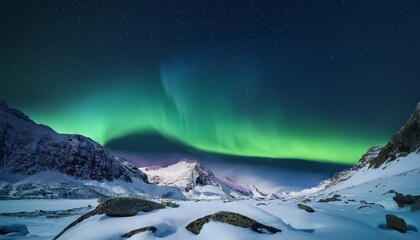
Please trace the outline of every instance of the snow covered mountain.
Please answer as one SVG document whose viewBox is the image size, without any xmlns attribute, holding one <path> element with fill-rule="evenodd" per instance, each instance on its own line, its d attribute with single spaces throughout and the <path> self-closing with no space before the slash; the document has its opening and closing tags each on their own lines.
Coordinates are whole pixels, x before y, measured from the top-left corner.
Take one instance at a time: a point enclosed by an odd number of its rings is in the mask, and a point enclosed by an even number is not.
<svg viewBox="0 0 420 240">
<path fill-rule="evenodd" d="M 272 198 L 277 196 L 275 195 L 269 195 L 261 192 L 254 185 L 242 184 L 238 183 L 232 179 L 227 177 L 218 178 L 211 170 L 203 166 L 198 161 L 186 159 L 183 159 L 176 163 L 165 167 L 160 167 L 154 166 L 141 168 L 142 171 L 147 174 L 149 182 L 162 186 L 171 186 L 179 188 L 185 191 L 188 197 L 194 199 L 214 199 L 245 198 L 249 197 L 260 198 Z"/>
<path fill-rule="evenodd" d="M 0 177 L 1 185 L 0 198 L 30 198 L 34 197 L 41 198 L 55 198 L 59 197 L 70 198 L 81 198 L 102 195 L 110 196 L 119 195 L 135 195 L 140 194 L 182 198 L 182 194 L 177 189 L 158 187 L 148 183 L 146 175 L 134 166 L 123 159 L 114 156 L 97 143 L 90 139 L 80 135 L 59 134 L 45 125 L 36 124 L 20 111 L 8 107 L 5 102 L 0 102 Z"/>
<path fill-rule="evenodd" d="M 298 192 L 291 193 L 291 196 L 300 197 L 321 197 L 333 194 L 371 197 L 380 200 L 381 196 L 391 190 L 406 194 L 419 195 L 420 191 L 418 184 L 420 181 L 420 102 L 416 107 L 414 112 L 410 117 L 406 124 L 395 134 L 385 147 L 371 147 L 352 168 L 335 174 L 332 178 L 323 181 L 316 187 Z"/>
</svg>

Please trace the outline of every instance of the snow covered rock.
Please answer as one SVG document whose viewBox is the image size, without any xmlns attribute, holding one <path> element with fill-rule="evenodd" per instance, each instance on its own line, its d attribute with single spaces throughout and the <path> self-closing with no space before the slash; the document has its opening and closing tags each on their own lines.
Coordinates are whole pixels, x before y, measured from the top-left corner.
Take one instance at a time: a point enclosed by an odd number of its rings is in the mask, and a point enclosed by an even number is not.
<svg viewBox="0 0 420 240">
<path fill-rule="evenodd" d="M 108 199 L 103 203 L 98 206 L 98 213 L 100 214 L 102 213 L 112 217 L 123 217 L 132 216 L 136 215 L 139 211 L 145 212 L 149 212 L 154 210 L 159 209 L 165 208 L 165 206 L 161 204 L 152 201 L 136 198 L 123 197 L 121 198 L 112 198 Z"/>
<path fill-rule="evenodd" d="M 133 237 L 132 236 L 137 234 L 140 233 L 147 231 L 155 232 L 157 230 L 156 227 L 152 226 L 147 226 L 149 227 L 145 227 L 133 230 L 129 232 L 122 235 L 122 237 L 127 238 Z"/>
<path fill-rule="evenodd" d="M 104 214 L 110 217 L 127 217 L 136 215 L 139 211 L 144 212 L 148 212 L 159 209 L 165 208 L 165 206 L 161 204 L 155 202 L 137 198 L 132 198 L 125 197 L 121 198 L 111 198 L 102 203 L 93 210 L 83 215 L 70 224 L 54 237 L 53 240 L 55 240 L 59 238 L 70 229 L 74 227 L 83 221 L 95 215 Z"/>
<path fill-rule="evenodd" d="M 271 227 L 260 223 L 250 218 L 240 214 L 232 212 L 225 211 L 221 211 L 216 213 L 202 217 L 190 223 L 186 227 L 186 229 L 193 233 L 197 235 L 201 232 L 202 229 L 205 224 L 211 221 L 226 223 L 234 226 L 251 229 L 252 231 L 260 233 L 269 233 L 274 234 L 282 231 L 274 227 Z"/>
<path fill-rule="evenodd" d="M 160 203 L 166 207 L 174 208 L 178 208 L 179 206 L 179 205 L 173 202 L 167 201 L 163 201 Z"/>
<path fill-rule="evenodd" d="M 304 204 L 300 204 L 300 203 L 297 205 L 299 209 L 302 209 L 310 213 L 314 212 L 313 208 Z"/>
</svg>

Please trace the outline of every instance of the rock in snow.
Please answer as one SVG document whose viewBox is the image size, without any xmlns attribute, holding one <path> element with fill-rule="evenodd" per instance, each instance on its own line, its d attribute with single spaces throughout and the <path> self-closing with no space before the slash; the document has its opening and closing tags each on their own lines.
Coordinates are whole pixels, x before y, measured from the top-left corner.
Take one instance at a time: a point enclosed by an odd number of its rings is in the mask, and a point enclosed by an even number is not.
<svg viewBox="0 0 420 240">
<path fill-rule="evenodd" d="M 314 212 L 313 208 L 303 204 L 298 204 L 298 206 L 297 204 L 298 208 L 305 210 L 310 213 Z"/>
<path fill-rule="evenodd" d="M 409 194 L 405 195 L 404 195 L 400 193 L 396 193 L 394 197 L 393 196 L 393 200 L 397 203 L 399 207 L 404 207 L 405 205 L 409 205 L 414 204 L 417 199 L 420 199 L 420 196 L 413 196 Z"/>
<path fill-rule="evenodd" d="M 396 216 L 391 214 L 387 214 L 386 216 L 386 220 L 387 228 L 390 229 L 394 229 L 400 231 L 400 232 L 405 233 L 407 230 L 407 225 L 404 219 L 400 218 L 399 218 Z"/>
<path fill-rule="evenodd" d="M 123 217 L 132 216 L 136 215 L 139 211 L 145 212 L 149 212 L 154 210 L 159 209 L 165 208 L 165 206 L 161 204 L 151 201 L 141 199 L 137 198 L 132 198 L 124 197 L 122 198 L 115 198 L 107 199 L 105 202 L 98 206 L 98 212 L 105 214 L 112 217 Z"/>
<path fill-rule="evenodd" d="M 320 201 L 318 202 L 327 202 L 338 201 L 342 201 L 338 198 L 341 197 L 340 195 L 336 194 L 332 197 L 318 200 Z"/>
<path fill-rule="evenodd" d="M 111 198 L 102 203 L 93 210 L 83 215 L 70 224 L 52 239 L 55 240 L 60 237 L 71 228 L 72 228 L 86 219 L 99 214 L 104 214 L 110 217 L 127 217 L 136 215 L 139 212 L 148 212 L 159 209 L 166 208 L 163 205 L 155 202 L 136 198 L 131 198 L 126 197 L 122 198 Z"/>
<path fill-rule="evenodd" d="M 156 227 L 152 226 L 147 226 L 149 227 L 145 227 L 133 230 L 129 232 L 122 235 L 122 237 L 127 238 L 129 238 L 136 234 L 147 231 L 155 232 L 157 230 Z"/>
<path fill-rule="evenodd" d="M 186 226 L 187 230 L 193 233 L 198 235 L 201 231 L 204 225 L 209 222 L 212 221 L 220 222 L 229 224 L 234 226 L 251 229 L 253 231 L 260 233 L 269 233 L 273 234 L 281 231 L 281 230 L 273 227 L 267 226 L 256 221 L 250 218 L 237 213 L 230 212 L 226 211 L 222 211 L 200 218 L 190 223 Z"/>
<path fill-rule="evenodd" d="M 163 201 L 160 203 L 166 207 L 174 208 L 178 208 L 179 206 L 178 204 L 168 201 Z"/>
</svg>

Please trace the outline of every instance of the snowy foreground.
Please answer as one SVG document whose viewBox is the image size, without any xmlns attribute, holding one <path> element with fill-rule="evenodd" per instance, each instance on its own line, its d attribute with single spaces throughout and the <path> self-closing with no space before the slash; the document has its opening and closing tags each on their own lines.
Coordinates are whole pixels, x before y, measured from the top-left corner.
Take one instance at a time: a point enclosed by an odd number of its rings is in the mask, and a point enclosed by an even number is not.
<svg viewBox="0 0 420 240">
<path fill-rule="evenodd" d="M 122 235 L 132 230 L 148 226 L 156 226 L 157 232 L 142 232 L 128 239 L 228 239 L 352 239 L 420 239 L 420 211 L 411 212 L 410 206 L 399 208 L 393 198 L 394 194 L 387 191 L 392 190 L 405 194 L 419 195 L 420 169 L 420 154 L 411 154 L 406 157 L 401 157 L 399 161 L 390 162 L 385 169 L 380 168 L 376 169 L 365 167 L 354 172 L 348 172 L 342 176 L 344 180 L 326 188 L 329 182 L 322 184 L 316 188 L 292 194 L 289 198 L 280 200 L 256 200 L 224 201 L 220 200 L 206 201 L 181 201 L 177 202 L 180 206 L 176 208 L 166 208 L 146 213 L 140 212 L 134 217 L 108 217 L 104 215 L 96 215 L 85 220 L 64 234 L 60 239 L 79 239 L 84 240 L 123 239 Z M 9 200 L 0 202 L 0 213 L 42 210 L 46 211 L 79 208 L 77 214 L 58 218 L 48 218 L 44 216 L 20 217 L 0 216 L 0 225 L 16 223 L 27 225 L 29 232 L 28 236 L 1 236 L 0 239 L 51 239 L 66 226 L 83 214 L 93 209 L 97 204 L 96 198 L 91 200 Z M 211 222 L 205 225 L 198 236 L 186 230 L 185 226 L 196 219 L 222 210 L 236 212 L 254 219 L 259 222 L 282 230 L 282 232 L 274 234 L 260 234 L 247 229 L 216 222 Z M 385 214 L 393 214 L 405 220 L 408 225 L 409 232 L 403 233 L 393 230 L 387 230 L 385 226 Z M 322 198 L 330 197 L 336 194 L 340 194 L 339 201 L 329 202 L 317 202 Z M 313 208 L 316 212 L 310 213 L 297 207 L 297 203 L 304 203 Z"/>
<path fill-rule="evenodd" d="M 146 232 L 135 235 L 130 239 L 229 239 L 362 239 L 419 239 L 419 232 L 409 231 L 405 234 L 395 231 L 380 228 L 380 224 L 385 224 L 385 214 L 389 212 L 405 219 L 407 224 L 420 229 L 420 214 L 416 212 L 409 212 L 408 208 L 400 209 L 390 201 L 387 210 L 377 206 L 369 208 L 358 209 L 362 204 L 353 202 L 346 204 L 344 202 L 318 203 L 309 204 L 314 208 L 315 213 L 309 213 L 297 207 L 296 203 L 292 200 L 284 202 L 280 200 L 266 201 L 244 200 L 233 202 L 214 201 L 208 202 L 181 202 L 179 208 L 168 208 L 147 213 L 140 213 L 133 217 L 117 218 L 108 217 L 104 215 L 93 216 L 63 235 L 60 239 L 125 239 L 120 236 L 134 229 L 152 225 L 158 229 L 155 233 Z M 188 223 L 202 216 L 216 212 L 221 210 L 226 210 L 236 212 L 253 218 L 261 223 L 279 228 L 283 232 L 272 235 L 255 233 L 248 229 L 244 229 L 220 223 L 212 222 L 206 224 L 199 235 L 195 235 L 184 228 Z M 27 237 L 19 237 L 15 238 L 4 236 L 0 239 L 50 239 L 79 216 L 72 216 L 59 219 L 51 219 L 43 217 L 30 218 L 14 217 L 0 217 L 0 224 L 18 223 L 27 225 L 30 233 Z M 56 209 L 94 204 L 97 200 L 66 200 L 46 201 L 40 200 L 31 202 L 26 201 L 33 210 L 41 208 Z M 28 210 L 28 206 L 17 200 L 1 202 L 1 208 L 3 212 L 9 208 L 14 211 L 21 205 L 21 210 Z"/>
</svg>

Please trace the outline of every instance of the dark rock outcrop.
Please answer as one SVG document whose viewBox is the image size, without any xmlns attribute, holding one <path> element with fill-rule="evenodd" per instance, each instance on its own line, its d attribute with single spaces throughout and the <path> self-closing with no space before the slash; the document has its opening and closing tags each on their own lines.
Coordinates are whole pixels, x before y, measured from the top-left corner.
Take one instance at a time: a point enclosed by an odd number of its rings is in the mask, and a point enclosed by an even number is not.
<svg viewBox="0 0 420 240">
<path fill-rule="evenodd" d="M 105 214 L 112 217 L 124 217 L 136 215 L 140 211 L 148 212 L 153 210 L 165 208 L 166 207 L 158 203 L 146 200 L 135 198 L 110 198 L 105 201 L 98 206 L 93 210 L 83 215 L 70 224 L 54 237 L 53 240 L 57 239 L 67 231 L 71 228 L 75 226 L 86 219 L 92 216 L 100 214 Z"/>
<path fill-rule="evenodd" d="M 401 156 L 405 156 L 412 152 L 418 151 L 420 147 L 420 103 L 418 103 L 415 110 L 406 123 L 392 138 L 386 145 L 379 153 L 378 156 L 371 160 L 369 166 L 372 167 L 377 168 L 387 161 L 392 161 Z"/>
<path fill-rule="evenodd" d="M 106 200 L 105 202 L 98 206 L 98 211 L 108 216 L 115 217 L 123 217 L 132 216 L 136 215 L 139 211 L 145 212 L 149 212 L 154 210 L 159 209 L 165 208 L 165 206 L 161 204 L 151 201 L 135 198 L 124 197 L 122 198 L 111 198 Z"/>
<path fill-rule="evenodd" d="M 155 232 L 157 229 L 153 226 L 147 226 L 149 227 L 145 227 L 133 230 L 122 235 L 122 237 L 127 238 L 129 238 L 136 234 L 143 232 L 150 231 Z"/>
<path fill-rule="evenodd" d="M 338 201 L 342 201 L 338 198 L 341 197 L 339 194 L 336 194 L 332 197 L 318 200 L 320 201 L 318 202 L 327 202 Z"/>
<path fill-rule="evenodd" d="M 397 204 L 400 208 L 401 208 L 407 205 L 411 205 L 411 211 L 416 211 L 420 209 L 420 195 L 416 195 L 414 196 L 409 194 L 405 195 L 401 194 L 402 193 L 395 192 L 395 197 L 394 195 L 393 199 Z"/>
<path fill-rule="evenodd" d="M 397 230 L 403 233 L 405 233 L 407 230 L 407 225 L 404 219 L 400 218 L 397 217 L 397 216 L 389 214 L 387 214 L 386 217 L 386 224 L 388 229 L 392 229 Z"/>
<path fill-rule="evenodd" d="M 394 197 L 393 196 L 393 200 L 397 203 L 400 208 L 406 206 L 404 205 L 409 205 L 413 204 L 416 200 L 416 199 L 420 198 L 420 196 L 413 196 L 409 194 L 405 195 L 404 195 L 400 193 L 396 193 Z"/>
<path fill-rule="evenodd" d="M 297 206 L 298 206 L 298 208 L 305 210 L 310 213 L 315 212 L 313 208 L 309 206 L 302 204 L 299 203 Z"/>
<path fill-rule="evenodd" d="M 199 234 L 205 224 L 211 221 L 215 221 L 229 224 L 234 226 L 251 229 L 253 231 L 260 233 L 269 233 L 274 234 L 281 231 L 281 230 L 273 227 L 262 224 L 250 218 L 237 213 L 225 211 L 221 211 L 214 214 L 208 215 L 204 217 L 197 219 L 186 226 L 187 230 L 197 235 Z"/>
<path fill-rule="evenodd" d="M 179 207 L 179 205 L 173 202 L 167 201 L 162 201 L 161 204 L 166 207 L 177 208 Z"/>
</svg>

